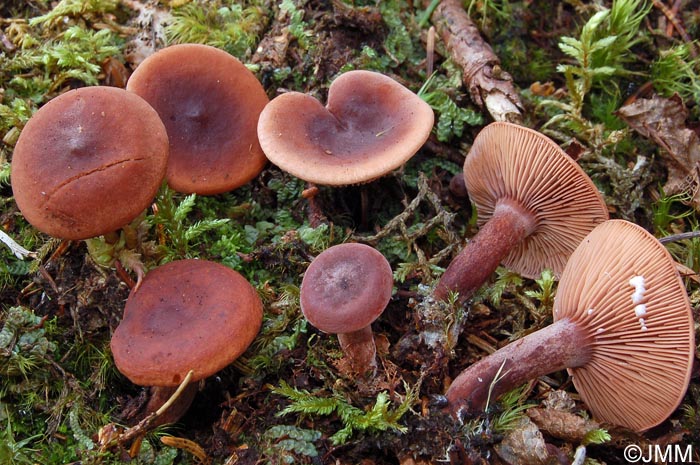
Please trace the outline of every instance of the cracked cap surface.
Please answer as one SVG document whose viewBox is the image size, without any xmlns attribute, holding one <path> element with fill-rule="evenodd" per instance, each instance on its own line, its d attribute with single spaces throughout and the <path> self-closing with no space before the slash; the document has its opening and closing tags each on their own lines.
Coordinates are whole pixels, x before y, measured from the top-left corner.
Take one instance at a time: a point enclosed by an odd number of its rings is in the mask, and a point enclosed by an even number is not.
<svg viewBox="0 0 700 465">
<path fill-rule="evenodd" d="M 96 86 L 72 90 L 51 100 L 36 112 L 23 129 L 13 153 L 11 182 L 15 200 L 24 217 L 36 228 L 49 235 L 64 239 L 79 240 L 97 236 L 119 229 L 139 215 L 152 201 L 164 177 L 168 154 L 168 138 L 163 124 L 154 109 L 144 100 L 136 95 L 119 88 Z"/>
</svg>

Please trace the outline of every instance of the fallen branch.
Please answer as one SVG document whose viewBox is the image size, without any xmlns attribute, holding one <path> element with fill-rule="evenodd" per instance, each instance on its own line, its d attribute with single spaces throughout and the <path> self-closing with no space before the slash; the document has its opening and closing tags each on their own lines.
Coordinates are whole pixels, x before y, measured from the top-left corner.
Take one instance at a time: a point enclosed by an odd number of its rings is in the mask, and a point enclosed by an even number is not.
<svg viewBox="0 0 700 465">
<path fill-rule="evenodd" d="M 442 0 L 431 14 L 431 20 L 451 55 L 452 59 L 463 69 L 463 81 L 474 103 L 481 107 L 485 107 L 495 121 L 509 121 L 515 123 L 521 123 L 521 111 L 523 107 L 519 95 L 514 87 L 512 77 L 500 67 L 500 61 L 488 43 L 484 41 L 479 31 L 458 0 Z"/>
</svg>

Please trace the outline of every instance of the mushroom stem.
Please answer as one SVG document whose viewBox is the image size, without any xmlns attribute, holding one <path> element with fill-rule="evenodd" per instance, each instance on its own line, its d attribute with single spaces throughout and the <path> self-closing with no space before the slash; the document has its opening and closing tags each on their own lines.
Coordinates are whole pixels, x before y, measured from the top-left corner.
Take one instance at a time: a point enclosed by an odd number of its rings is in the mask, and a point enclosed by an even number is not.
<svg viewBox="0 0 700 465">
<path fill-rule="evenodd" d="M 434 292 L 434 297 L 438 300 L 446 300 L 450 291 L 459 292 L 459 302 L 463 302 L 473 295 L 489 277 L 512 248 L 533 232 L 536 226 L 536 219 L 532 212 L 525 209 L 515 200 L 507 198 L 499 201 L 494 210 L 493 215 L 481 228 L 468 244 L 452 261 L 438 283 Z"/>
<path fill-rule="evenodd" d="M 150 387 L 150 397 L 145 409 L 147 415 L 156 414 L 150 426 L 153 427 L 175 423 L 184 416 L 191 405 L 198 390 L 197 383 L 190 383 L 181 388 L 177 387 L 154 386 Z"/>
<path fill-rule="evenodd" d="M 467 412 L 482 411 L 488 407 L 488 403 L 493 401 L 503 394 L 534 378 L 567 368 L 576 368 L 591 360 L 592 352 L 589 345 L 590 337 L 585 329 L 570 319 L 565 318 L 526 336 L 502 348 L 465 369 L 454 380 L 446 392 L 448 403 L 447 408 L 454 417 L 462 419 Z"/>
<path fill-rule="evenodd" d="M 340 345 L 344 353 L 352 368 L 353 372 L 366 378 L 373 377 L 376 373 L 377 368 L 376 353 L 376 347 L 371 326 L 367 326 L 359 330 L 346 333 L 341 333 L 337 335 Z"/>
</svg>

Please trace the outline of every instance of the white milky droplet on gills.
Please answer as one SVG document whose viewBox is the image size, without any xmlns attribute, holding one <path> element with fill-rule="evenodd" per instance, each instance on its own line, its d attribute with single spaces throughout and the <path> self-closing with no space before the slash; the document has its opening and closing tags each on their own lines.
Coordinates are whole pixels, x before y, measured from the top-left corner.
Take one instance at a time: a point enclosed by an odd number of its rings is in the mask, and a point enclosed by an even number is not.
<svg viewBox="0 0 700 465">
<path fill-rule="evenodd" d="M 640 326 L 642 331 L 647 331 L 648 329 L 643 318 L 639 318 L 639 320 Z"/>
<path fill-rule="evenodd" d="M 644 295 L 644 293 L 639 291 L 635 291 L 632 295 L 632 300 L 633 304 L 638 304 L 642 302 Z"/>
<path fill-rule="evenodd" d="M 631 297 L 633 304 L 637 304 L 641 303 L 644 297 L 645 290 L 645 280 L 643 276 L 635 276 L 629 280 L 629 284 L 635 288 L 635 290 Z"/>
<path fill-rule="evenodd" d="M 635 315 L 638 319 L 642 330 L 644 331 L 648 330 L 643 317 L 647 312 L 646 304 L 642 303 L 644 299 L 644 295 L 646 291 L 645 284 L 645 278 L 639 275 L 629 279 L 629 284 L 635 288 L 635 289 L 631 297 L 632 302 L 635 306 L 634 309 Z"/>
<path fill-rule="evenodd" d="M 630 285 L 635 287 L 636 288 L 640 288 L 644 289 L 645 280 L 643 276 L 639 275 L 635 276 L 628 281 Z"/>
</svg>

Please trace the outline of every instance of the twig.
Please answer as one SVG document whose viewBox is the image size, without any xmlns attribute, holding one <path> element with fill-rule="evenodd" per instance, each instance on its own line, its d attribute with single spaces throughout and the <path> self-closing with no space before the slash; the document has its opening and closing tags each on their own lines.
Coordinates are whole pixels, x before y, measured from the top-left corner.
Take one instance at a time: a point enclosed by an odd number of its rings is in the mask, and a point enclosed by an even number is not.
<svg viewBox="0 0 700 465">
<path fill-rule="evenodd" d="M 484 409 L 485 412 L 488 411 L 491 398 L 493 390 L 496 384 L 502 380 L 508 373 L 510 370 L 503 371 L 503 370 L 508 359 L 504 359 L 497 372 L 494 378 L 489 386 L 488 393 Z"/>
<path fill-rule="evenodd" d="M 431 15 L 431 20 L 455 62 L 463 69 L 463 81 L 470 93 L 472 100 L 479 106 L 485 106 L 495 121 L 509 121 L 520 124 L 522 118 L 521 111 L 523 107 L 519 96 L 514 87 L 512 77 L 500 67 L 500 61 L 488 43 L 484 41 L 477 27 L 472 21 L 458 0 L 442 0 Z"/>
<path fill-rule="evenodd" d="M 35 258 L 37 254 L 26 249 L 20 245 L 15 241 L 0 228 L 0 241 L 10 248 L 14 255 L 19 259 L 23 259 L 27 257 Z"/>
<path fill-rule="evenodd" d="M 581 445 L 576 448 L 573 461 L 572 460 L 571 465 L 583 465 L 586 461 L 586 447 L 583 445 Z"/>
<path fill-rule="evenodd" d="M 207 465 L 211 463 L 211 459 L 206 452 L 200 445 L 193 441 L 183 438 L 171 436 L 164 436 L 160 438 L 162 443 L 168 446 L 187 451 L 198 459 L 199 464 L 203 465 Z"/>
<path fill-rule="evenodd" d="M 480 349 L 489 354 L 494 353 L 497 349 L 490 344 L 485 340 L 473 334 L 467 335 L 467 340 L 470 344 L 475 346 Z"/>
<path fill-rule="evenodd" d="M 171 397 L 157 410 L 148 415 L 136 425 L 126 430 L 118 437 L 117 442 L 122 445 L 144 434 L 158 417 L 164 413 L 178 398 L 193 377 L 194 371 L 190 370 Z"/>
<path fill-rule="evenodd" d="M 430 76 L 433 74 L 434 66 L 435 42 L 435 36 L 436 34 L 434 25 L 428 29 L 426 45 L 426 76 Z"/>
<path fill-rule="evenodd" d="M 678 33 L 684 42 L 688 44 L 690 52 L 693 57 L 697 57 L 697 53 L 694 42 L 681 23 L 677 14 L 680 6 L 679 2 L 675 2 L 672 8 L 668 8 L 664 3 L 659 0 L 653 0 L 653 5 L 660 10 L 665 15 L 669 22 L 669 26 L 666 31 L 666 33 L 670 38 L 671 32 L 670 27 L 673 27 Z"/>
<path fill-rule="evenodd" d="M 696 238 L 700 237 L 700 231 L 692 231 L 688 232 L 680 233 L 663 237 L 658 239 L 663 245 L 670 242 L 675 242 L 683 240 Z"/>
</svg>

